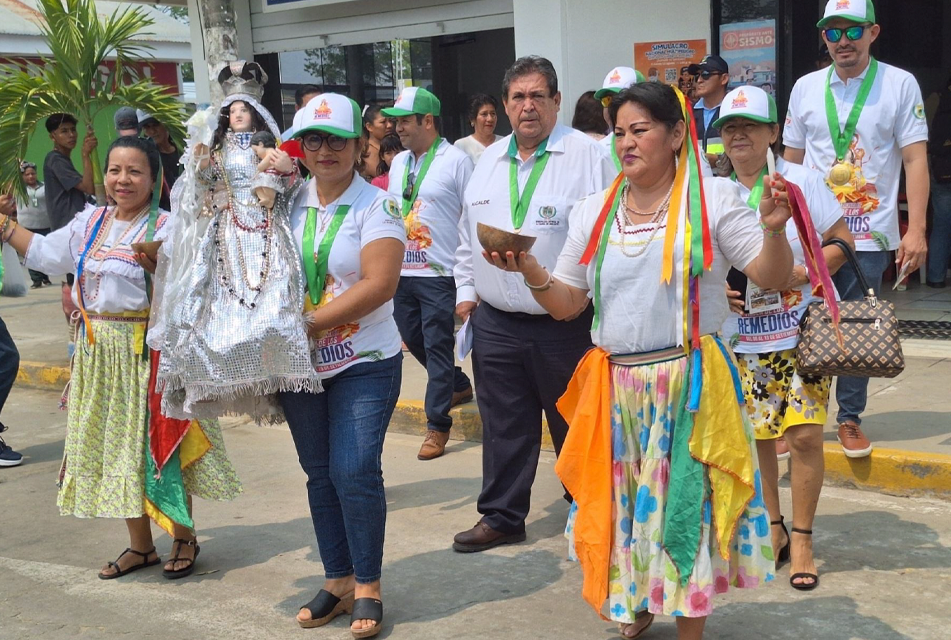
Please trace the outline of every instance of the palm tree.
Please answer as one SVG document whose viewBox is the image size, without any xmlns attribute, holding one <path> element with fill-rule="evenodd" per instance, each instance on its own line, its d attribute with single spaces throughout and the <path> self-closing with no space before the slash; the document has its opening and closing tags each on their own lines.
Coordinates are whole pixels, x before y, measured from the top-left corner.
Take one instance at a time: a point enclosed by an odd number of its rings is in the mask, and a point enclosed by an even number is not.
<svg viewBox="0 0 951 640">
<path fill-rule="evenodd" d="M 154 22 L 140 7 L 117 8 L 109 18 L 99 18 L 94 0 L 39 0 L 43 34 L 52 56 L 43 66 L 26 62 L 0 65 L 0 191 L 11 192 L 23 196 L 25 192 L 18 166 L 36 127 L 48 116 L 62 112 L 73 114 L 90 126 L 97 114 L 107 107 L 122 105 L 145 110 L 166 125 L 175 138 L 183 139 L 183 111 L 181 103 L 164 88 L 139 77 L 135 65 L 146 60 L 152 47 L 134 37 L 143 35 Z M 93 152 L 92 163 L 97 202 L 106 203 L 102 171 L 98 155 Z M 102 74 L 101 68 L 109 58 L 113 63 L 110 73 Z"/>
</svg>

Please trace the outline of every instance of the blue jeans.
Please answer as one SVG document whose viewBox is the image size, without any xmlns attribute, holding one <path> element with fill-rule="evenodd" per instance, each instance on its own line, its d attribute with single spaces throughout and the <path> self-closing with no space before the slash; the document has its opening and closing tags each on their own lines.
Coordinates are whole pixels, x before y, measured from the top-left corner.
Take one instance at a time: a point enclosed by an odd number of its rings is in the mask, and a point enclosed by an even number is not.
<svg viewBox="0 0 951 640">
<path fill-rule="evenodd" d="M 394 299 L 394 315 L 402 340 L 416 360 L 426 368 L 428 378 L 424 402 L 428 429 L 448 433 L 452 425 L 452 420 L 449 414 L 453 392 L 462 391 L 471 388 L 471 382 L 461 368 L 455 365 L 454 316 L 456 289 L 453 277 L 401 277 Z"/>
<path fill-rule="evenodd" d="M 838 377 L 836 387 L 836 398 L 839 408 L 836 421 L 840 424 L 847 420 L 861 425 L 861 415 L 866 409 L 868 378 L 856 377 Z M 891 253 L 885 252 L 856 251 L 858 262 L 866 279 L 877 295 L 880 294 L 883 275 L 889 264 Z M 865 294 L 850 264 L 846 262 L 832 278 L 842 300 L 862 300 Z"/>
<path fill-rule="evenodd" d="M 402 354 L 381 361 L 356 364 L 331 378 L 323 380 L 324 392 L 317 394 L 303 392 L 278 394 L 293 437 L 301 466 L 307 475 L 308 498 L 320 555 L 327 579 L 340 579 L 354 574 L 357 583 L 368 584 L 381 579 L 386 509 L 381 460 L 385 433 L 399 395 L 402 370 Z"/>
<path fill-rule="evenodd" d="M 931 191 L 933 214 L 932 229 L 929 239 L 927 269 L 927 281 L 933 283 L 943 283 L 947 277 L 947 273 L 951 259 L 951 183 L 945 183 L 941 184 L 932 182 Z"/>
<path fill-rule="evenodd" d="M 0 320 L 0 413 L 1 413 L 10 391 L 16 379 L 20 359 L 18 351 L 14 342 L 1 317 Z"/>
</svg>

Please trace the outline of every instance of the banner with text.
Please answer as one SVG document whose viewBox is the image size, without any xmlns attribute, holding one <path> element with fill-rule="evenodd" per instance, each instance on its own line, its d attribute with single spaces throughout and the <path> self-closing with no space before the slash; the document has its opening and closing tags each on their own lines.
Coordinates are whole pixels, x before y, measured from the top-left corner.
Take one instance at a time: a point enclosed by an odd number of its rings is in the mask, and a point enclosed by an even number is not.
<svg viewBox="0 0 951 640">
<path fill-rule="evenodd" d="M 724 25 L 720 26 L 720 54 L 729 65 L 730 73 L 729 89 L 740 86 L 758 86 L 775 97 L 776 87 L 776 33 L 775 20 L 758 21 Z"/>
<path fill-rule="evenodd" d="M 649 81 L 662 82 L 669 84 L 676 84 L 680 76 L 681 69 L 693 63 L 699 63 L 707 53 L 707 47 L 706 40 L 680 40 L 640 43 L 634 43 L 634 67 L 646 76 Z"/>
</svg>

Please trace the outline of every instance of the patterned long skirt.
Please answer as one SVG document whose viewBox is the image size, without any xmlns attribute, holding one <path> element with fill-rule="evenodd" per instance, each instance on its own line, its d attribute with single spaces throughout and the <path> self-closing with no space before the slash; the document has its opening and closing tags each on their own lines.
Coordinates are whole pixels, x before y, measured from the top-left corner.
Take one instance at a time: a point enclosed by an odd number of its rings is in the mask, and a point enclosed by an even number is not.
<svg viewBox="0 0 951 640">
<path fill-rule="evenodd" d="M 147 424 L 147 394 L 150 368 L 148 360 L 135 353 L 145 327 L 144 322 L 91 320 L 95 343 L 91 346 L 84 335 L 78 339 L 71 377 L 67 433 L 61 486 L 57 499 L 61 514 L 87 518 L 135 518 L 145 514 L 144 503 Z M 185 487 L 188 494 L 211 500 L 231 500 L 241 492 L 241 485 L 227 455 L 218 421 L 202 421 L 200 425 L 213 447 L 200 459 L 182 471 Z"/>
<path fill-rule="evenodd" d="M 636 612 L 647 610 L 655 614 L 701 618 L 712 613 L 714 596 L 731 588 L 754 588 L 773 579 L 774 563 L 768 514 L 764 504 L 752 430 L 742 410 L 751 459 L 754 464 L 756 494 L 738 523 L 729 560 L 723 559 L 717 549 L 716 532 L 711 522 L 711 503 L 705 503 L 702 540 L 689 581 L 684 588 L 679 581 L 677 570 L 663 549 L 665 511 L 670 477 L 670 451 L 672 434 L 676 424 L 687 359 L 680 358 L 659 363 L 633 366 L 611 364 L 612 385 L 613 521 L 613 544 L 609 574 L 609 617 L 619 623 L 632 623 Z M 573 524 L 576 511 L 572 506 L 568 522 L 569 557 L 574 558 Z"/>
</svg>

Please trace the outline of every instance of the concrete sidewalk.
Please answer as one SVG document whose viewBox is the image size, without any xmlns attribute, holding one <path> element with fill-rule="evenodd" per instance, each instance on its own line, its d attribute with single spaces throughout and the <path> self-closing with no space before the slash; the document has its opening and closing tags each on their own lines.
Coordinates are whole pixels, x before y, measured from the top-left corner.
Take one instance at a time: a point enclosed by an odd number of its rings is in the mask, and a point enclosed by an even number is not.
<svg viewBox="0 0 951 640">
<path fill-rule="evenodd" d="M 65 414 L 56 410 L 56 393 L 16 387 L 3 417 L 13 430 L 3 435 L 27 457 L 24 466 L 0 470 L 0 640 L 45 640 L 133 638 L 137 640 L 187 640 L 312 638 L 318 640 L 348 640 L 347 615 L 321 629 L 303 631 L 293 621 L 298 608 L 319 590 L 322 572 L 307 504 L 304 478 L 288 430 L 225 422 L 225 443 L 244 485 L 244 494 L 232 503 L 195 502 L 201 552 L 195 575 L 182 581 L 166 581 L 157 566 L 114 581 L 97 580 L 95 573 L 129 544 L 124 525 L 116 520 L 87 520 L 59 517 L 55 503 L 55 478 L 63 448 Z M 477 554 L 456 554 L 449 549 L 453 534 L 477 521 L 475 501 L 481 485 L 481 448 L 471 443 L 452 443 L 445 458 L 423 463 L 415 460 L 418 438 L 392 433 L 387 436 L 383 464 L 387 487 L 388 520 L 383 576 L 386 627 L 381 637 L 396 640 L 512 640 L 617 638 L 615 625 L 600 621 L 580 598 L 581 571 L 567 560 L 563 531 L 568 508 L 553 472 L 553 454 L 542 454 L 534 489 L 526 543 Z M 705 636 L 711 640 L 936 640 L 947 637 L 951 618 L 946 604 L 951 598 L 951 503 L 920 498 L 900 498 L 829 487 L 823 493 L 814 529 L 821 584 L 816 592 L 798 593 L 788 586 L 788 565 L 769 585 L 719 596 Z M 675 640 L 672 619 L 659 617 L 646 639 Z M 170 539 L 155 535 L 159 554 L 168 558 Z M 788 489 L 781 493 L 788 514 Z"/>
<path fill-rule="evenodd" d="M 829 483 L 875 490 L 897 495 L 933 495 L 951 500 L 951 342 L 912 340 L 903 343 L 907 364 L 906 370 L 895 379 L 874 379 L 870 381 L 868 409 L 863 419 L 863 428 L 877 448 L 869 458 L 852 460 L 845 457 L 836 441 L 835 404 L 833 400 L 826 429 L 826 478 Z M 61 391 L 68 379 L 65 344 L 66 326 L 60 306 L 59 287 L 31 291 L 26 298 L 0 298 L 0 313 L 19 346 L 22 362 L 18 385 Z M 405 354 L 400 400 L 390 428 L 391 432 L 422 435 L 426 429 L 422 401 L 427 380 L 425 371 L 409 354 Z M 452 438 L 481 443 L 481 421 L 476 404 L 472 402 L 455 409 Z M 904 295 L 909 305 L 920 303 L 909 289 Z M 471 363 L 467 360 L 462 366 L 471 375 Z M 942 299 L 928 304 L 945 304 Z M 546 446 L 551 450 L 546 431 Z"/>
</svg>

